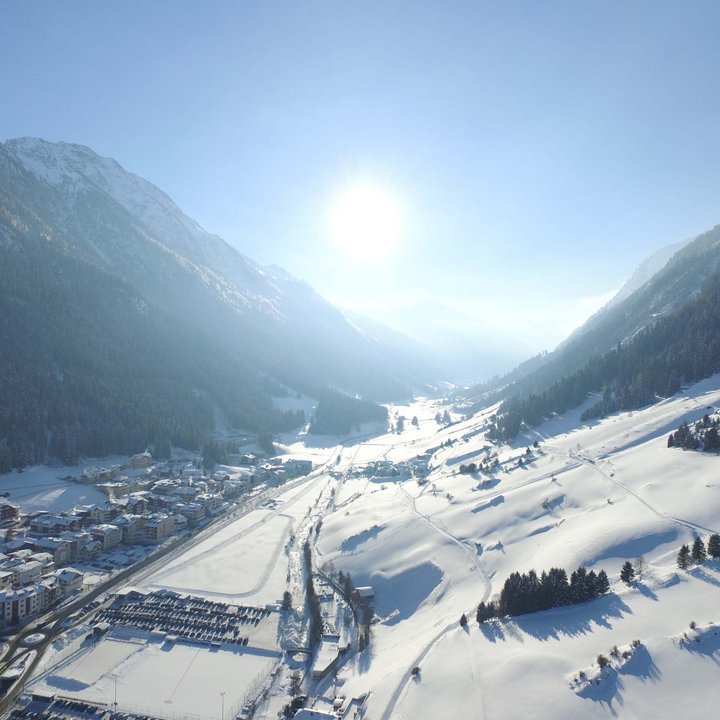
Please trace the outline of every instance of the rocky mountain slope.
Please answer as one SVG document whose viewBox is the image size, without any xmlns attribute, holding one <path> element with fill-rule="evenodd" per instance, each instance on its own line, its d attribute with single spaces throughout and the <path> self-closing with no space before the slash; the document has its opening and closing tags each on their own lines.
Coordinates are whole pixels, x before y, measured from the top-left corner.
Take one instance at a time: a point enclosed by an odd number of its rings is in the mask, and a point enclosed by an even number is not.
<svg viewBox="0 0 720 720">
<path fill-rule="evenodd" d="M 301 391 L 316 398 L 329 388 L 373 400 L 403 397 L 430 375 L 401 349 L 386 347 L 359 329 L 307 285 L 276 268 L 265 270 L 183 214 L 170 198 L 148 182 L 83 146 L 24 138 L 0 144 L 0 263 L 3 280 L 0 290 L 3 385 L 0 418 L 0 464 L 14 466 L 58 456 L 136 450 L 159 437 L 194 444 L 210 430 L 218 409 L 230 425 L 256 431 L 285 429 L 301 420 L 273 409 L 272 396 Z"/>
<path fill-rule="evenodd" d="M 672 318 L 679 318 L 683 308 L 699 301 L 704 288 L 710 293 L 708 286 L 720 267 L 720 225 L 687 243 L 680 243 L 680 248 L 659 270 L 643 283 L 635 276 L 608 305 L 597 313 L 552 352 L 530 359 L 505 376 L 469 390 L 465 396 L 480 403 L 505 398 L 526 398 L 531 395 L 540 396 L 554 386 L 583 371 L 588 365 L 600 362 L 601 358 L 619 348 L 628 348 L 643 334 L 648 335 L 662 320 L 673 324 Z M 714 331 L 710 322 L 704 340 L 709 345 L 720 330 Z M 584 397 L 585 390 L 602 390 L 602 381 L 599 387 L 577 388 L 579 397 Z M 650 352 L 656 352 L 659 346 L 646 339 L 645 344 Z M 714 301 L 707 294 L 702 307 Z M 703 376 L 691 373 L 693 381 Z M 639 271 L 641 276 L 647 269 L 644 265 Z M 678 366 L 677 375 L 682 375 L 682 369 Z M 650 267 L 659 263 L 649 262 Z M 565 405 L 560 411 L 573 405 Z"/>
</svg>

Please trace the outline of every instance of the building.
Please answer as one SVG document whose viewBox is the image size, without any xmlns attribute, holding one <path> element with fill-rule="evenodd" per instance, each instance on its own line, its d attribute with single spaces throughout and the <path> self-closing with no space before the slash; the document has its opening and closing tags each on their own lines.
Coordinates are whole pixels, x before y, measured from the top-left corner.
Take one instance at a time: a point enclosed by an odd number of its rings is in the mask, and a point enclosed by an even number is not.
<svg viewBox="0 0 720 720">
<path fill-rule="evenodd" d="M 109 502 L 102 505 L 93 504 L 87 505 L 79 505 L 72 509 L 72 514 L 80 519 L 83 526 L 95 525 L 104 523 L 116 516 L 119 512 L 119 508 Z"/>
<path fill-rule="evenodd" d="M 113 520 L 113 524 L 120 528 L 122 535 L 122 542 L 127 545 L 138 544 L 143 544 L 145 541 L 145 526 L 146 518 L 138 515 L 129 514 L 117 517 Z"/>
<path fill-rule="evenodd" d="M 198 503 L 191 502 L 189 503 L 176 503 L 173 508 L 174 512 L 179 514 L 185 517 L 192 527 L 204 519 L 206 515 L 206 511 L 204 506 Z"/>
<path fill-rule="evenodd" d="M 29 559 L 37 561 L 41 564 L 43 569 L 43 573 L 49 572 L 55 569 L 55 565 L 54 558 L 52 554 L 47 552 L 34 552 Z"/>
<path fill-rule="evenodd" d="M 78 532 L 68 532 L 60 534 L 60 539 L 64 541 L 68 544 L 70 551 L 70 562 L 80 560 L 82 556 L 84 545 L 88 539 L 93 537 L 89 533 L 82 531 Z"/>
<path fill-rule="evenodd" d="M 158 513 L 146 518 L 145 527 L 145 540 L 148 542 L 159 542 L 174 532 L 175 528 L 174 522 L 171 516 Z"/>
<path fill-rule="evenodd" d="M 178 513 L 171 516 L 173 521 L 176 532 L 186 529 L 189 525 L 188 519 L 184 516 Z"/>
<path fill-rule="evenodd" d="M 204 493 L 196 496 L 195 502 L 202 505 L 205 509 L 207 514 L 215 514 L 221 509 L 222 503 L 222 499 L 220 495 L 208 493 Z"/>
<path fill-rule="evenodd" d="M 64 568 L 64 569 L 54 571 L 51 576 L 57 578 L 64 598 L 78 591 L 82 590 L 83 580 L 83 573 L 73 568 Z"/>
<path fill-rule="evenodd" d="M 31 533 L 41 536 L 46 536 L 57 535 L 63 532 L 80 530 L 81 522 L 80 518 L 70 515 L 60 515 L 44 514 L 38 516 L 31 520 L 29 528 Z"/>
<path fill-rule="evenodd" d="M 86 561 L 96 559 L 103 551 L 103 545 L 101 541 L 92 539 L 90 539 L 84 542 L 81 555 L 82 559 Z"/>
<path fill-rule="evenodd" d="M 33 583 L 42 577 L 43 569 L 43 565 L 39 562 L 35 560 L 28 560 L 17 565 L 11 568 L 14 572 L 16 576 L 15 581 L 15 587 L 22 587 Z"/>
<path fill-rule="evenodd" d="M 293 720 L 337 720 L 337 715 L 333 713 L 327 712 L 306 708 L 302 708 L 293 716 Z"/>
<path fill-rule="evenodd" d="M 93 539 L 101 543 L 102 550 L 107 551 L 121 544 L 123 539 L 122 531 L 117 525 L 109 524 L 100 524 L 89 527 L 88 530 Z"/>
<path fill-rule="evenodd" d="M 55 565 L 63 565 L 71 561 L 71 548 L 68 541 L 60 538 L 43 537 L 41 538 L 27 538 L 26 544 L 36 553 L 47 554 L 51 556 Z"/>
<path fill-rule="evenodd" d="M 14 520 L 18 518 L 20 510 L 19 506 L 4 497 L 0 497 L 0 522 L 5 521 Z"/>
<path fill-rule="evenodd" d="M 130 465 L 133 469 L 137 469 L 149 467 L 152 463 L 152 456 L 149 451 L 145 451 L 145 452 L 134 455 L 130 458 Z"/>
<path fill-rule="evenodd" d="M 312 471 L 313 467 L 313 461 L 301 459 L 288 459 L 283 465 L 288 475 L 292 477 L 298 477 L 304 475 L 306 475 Z"/>
<path fill-rule="evenodd" d="M 182 486 L 174 487 L 171 491 L 172 494 L 180 499 L 185 500 L 194 500 L 196 496 L 200 493 L 200 488 L 195 486 L 184 485 Z"/>
<path fill-rule="evenodd" d="M 142 515 L 148 511 L 148 497 L 149 493 L 141 492 L 128 494 L 126 505 L 126 511 L 133 514 Z"/>
<path fill-rule="evenodd" d="M 44 597 L 45 591 L 45 587 L 41 584 L 13 590 L 6 590 L 0 593 L 0 618 L 4 619 L 5 623 L 9 625 L 15 625 L 25 617 L 36 613 L 48 606 Z"/>
<path fill-rule="evenodd" d="M 374 589 L 370 586 L 361 586 L 354 589 L 354 595 L 362 602 L 369 603 L 373 601 L 375 596 Z"/>
<path fill-rule="evenodd" d="M 11 588 L 15 582 L 16 574 L 12 568 L 0 568 L 0 592 Z"/>
</svg>

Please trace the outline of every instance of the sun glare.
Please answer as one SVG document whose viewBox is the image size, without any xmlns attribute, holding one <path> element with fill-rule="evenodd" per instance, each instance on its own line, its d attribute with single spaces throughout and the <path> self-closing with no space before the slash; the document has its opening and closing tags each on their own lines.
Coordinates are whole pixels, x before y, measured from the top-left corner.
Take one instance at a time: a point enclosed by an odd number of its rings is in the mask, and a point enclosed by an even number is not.
<svg viewBox="0 0 720 720">
<path fill-rule="evenodd" d="M 383 259 L 402 239 L 404 231 L 404 220 L 400 204 L 392 191 L 369 184 L 359 184 L 348 188 L 338 194 L 331 209 L 330 218 L 330 231 L 333 242 L 344 254 L 358 259 L 371 261 Z"/>
</svg>

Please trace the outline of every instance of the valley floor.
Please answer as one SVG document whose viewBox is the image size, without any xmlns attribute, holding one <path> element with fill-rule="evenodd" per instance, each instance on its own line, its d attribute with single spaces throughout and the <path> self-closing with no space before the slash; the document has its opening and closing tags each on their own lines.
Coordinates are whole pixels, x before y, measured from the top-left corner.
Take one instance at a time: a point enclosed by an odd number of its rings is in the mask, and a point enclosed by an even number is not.
<svg viewBox="0 0 720 720">
<path fill-rule="evenodd" d="M 305 642 L 300 543 L 310 537 L 315 564 L 327 574 L 350 574 L 355 586 L 372 586 L 375 594 L 371 644 L 362 652 L 349 651 L 328 678 L 313 681 L 308 671 L 302 681 L 316 710 L 330 711 L 336 698 L 364 698 L 359 715 L 372 720 L 458 718 L 654 718 L 660 720 L 687 716 L 714 717 L 720 663 L 720 561 L 679 571 L 674 563 L 680 545 L 720 530 L 720 456 L 667 448 L 667 436 L 684 420 L 693 421 L 720 407 L 720 377 L 716 376 L 650 408 L 581 425 L 578 411 L 556 419 L 521 438 L 514 446 L 491 446 L 482 429 L 492 410 L 442 428 L 434 419 L 440 407 L 424 400 L 391 411 L 406 416 L 405 430 L 343 443 L 333 438 L 309 448 L 286 439 L 290 453 L 321 456 L 324 467 L 301 485 L 280 493 L 269 503 L 238 517 L 136 583 L 146 590 L 168 589 L 225 603 L 277 607 L 285 590 L 292 592 L 295 610 L 289 621 L 277 612 L 246 653 L 206 652 L 187 662 L 191 649 L 177 647 L 166 653 L 149 637 L 129 655 L 115 658 L 117 637 L 96 659 L 64 651 L 48 659 L 35 686 L 81 696 L 91 684 L 107 697 L 116 675 L 121 707 L 152 707 L 159 717 L 218 717 L 221 693 L 227 717 L 235 713 L 259 674 L 267 689 L 254 717 L 275 718 L 289 697 L 292 672 L 309 670 L 297 655 L 268 675 L 268 654 Z M 611 592 L 588 603 L 477 625 L 474 608 L 498 593 L 510 573 L 562 567 L 569 573 L 580 565 L 609 575 Z M 383 461 L 401 465 L 420 456 L 430 462 L 427 474 L 387 476 Z M 620 565 L 642 556 L 646 566 L 642 578 L 629 586 L 619 580 Z M 490 473 L 459 473 L 461 465 L 496 457 L 499 465 Z M 182 699 L 203 688 L 208 702 L 201 706 Z M 145 688 L 139 678 L 163 674 L 169 679 Z M 601 673 L 596 660 L 601 653 L 611 662 Z M 470 619 L 466 629 L 458 624 L 462 612 Z"/>
</svg>

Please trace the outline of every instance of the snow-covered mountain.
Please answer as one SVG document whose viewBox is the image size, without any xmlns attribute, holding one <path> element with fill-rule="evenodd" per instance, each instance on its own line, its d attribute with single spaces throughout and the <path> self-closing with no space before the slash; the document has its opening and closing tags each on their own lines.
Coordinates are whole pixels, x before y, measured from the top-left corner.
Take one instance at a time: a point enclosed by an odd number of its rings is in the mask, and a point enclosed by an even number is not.
<svg viewBox="0 0 720 720">
<path fill-rule="evenodd" d="M 64 407 L 98 407 L 97 389 L 88 386 L 90 376 L 113 386 L 107 396 L 124 397 L 114 379 L 139 380 L 134 390 L 147 398 L 165 382 L 187 393 L 186 429 L 201 412 L 189 409 L 197 402 L 221 405 L 231 424 L 268 430 L 288 424 L 273 411 L 270 395 L 299 391 L 316 398 L 328 388 L 374 400 L 402 397 L 431 377 L 415 350 L 387 346 L 351 322 L 307 285 L 278 268 L 264 269 L 185 215 L 167 195 L 145 180 L 83 146 L 25 138 L 0 143 L 0 243 L 4 281 L 0 293 L 4 315 L 0 332 L 11 340 L 0 356 L 17 382 L 52 394 L 60 389 L 73 395 L 59 403 Z M 26 443 L 35 457 L 45 432 L 58 439 L 58 428 L 48 426 L 39 396 L 31 404 L 35 410 L 20 409 L 16 392 L 9 399 L 20 414 L 1 426 L 16 448 Z M 17 439 L 19 417 L 32 415 L 33 438 Z M 61 411 L 63 428 L 87 427 L 89 420 Z M 147 403 L 153 411 L 179 401 L 173 396 Z M 139 381 L 151 359 L 155 378 L 149 383 Z M 72 376 L 83 389 L 53 379 Z M 122 424 L 137 427 L 129 414 Z"/>
<path fill-rule="evenodd" d="M 691 238 L 679 242 L 670 244 L 661 248 L 644 260 L 607 304 L 605 309 L 616 306 L 643 286 L 654 276 L 663 269 L 674 255 L 695 238 Z"/>
<path fill-rule="evenodd" d="M 531 393 L 540 393 L 617 347 L 629 342 L 644 330 L 653 328 L 659 320 L 671 317 L 696 299 L 708 282 L 720 269 L 720 225 L 693 239 L 663 248 L 644 262 L 612 300 L 575 331 L 552 352 L 531 359 L 504 376 L 484 386 L 470 391 L 468 396 L 478 396 L 490 390 L 503 388 L 504 394 L 522 396 Z"/>
<path fill-rule="evenodd" d="M 147 180 L 123 169 L 117 161 L 97 155 L 88 147 L 63 142 L 53 143 L 35 138 L 20 138 L 7 141 L 4 146 L 16 160 L 40 180 L 61 191 L 63 197 L 70 202 L 94 192 L 102 193 L 115 201 L 152 233 L 152 237 L 174 253 L 191 261 L 200 267 L 205 267 L 224 277 L 235 285 L 249 305 L 256 304 L 263 307 L 269 296 L 279 295 L 279 291 L 256 263 L 240 253 L 221 238 L 204 230 L 198 223 L 184 214 L 171 198 Z M 96 249 L 99 262 L 109 262 L 109 255 L 99 245 Z"/>
</svg>

